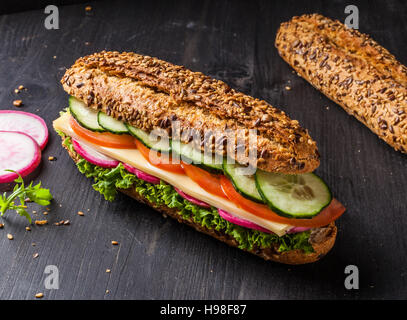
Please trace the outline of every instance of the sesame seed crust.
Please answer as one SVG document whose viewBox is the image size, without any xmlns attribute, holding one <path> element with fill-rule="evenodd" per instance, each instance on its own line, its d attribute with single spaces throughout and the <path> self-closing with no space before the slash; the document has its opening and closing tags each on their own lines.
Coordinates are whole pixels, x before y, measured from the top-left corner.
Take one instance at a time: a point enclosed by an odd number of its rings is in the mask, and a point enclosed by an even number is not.
<svg viewBox="0 0 407 320">
<path fill-rule="evenodd" d="M 221 138 L 203 140 L 200 147 L 224 154 L 216 145 L 223 143 L 222 135 L 228 136 L 227 131 L 239 132 L 240 141 L 245 147 L 245 153 L 237 152 L 232 156 L 238 163 L 247 164 L 247 156 L 251 146 L 248 134 L 250 129 L 257 129 L 257 166 L 262 170 L 295 174 L 314 171 L 319 165 L 319 155 L 316 144 L 305 129 L 301 128 L 297 120 L 292 120 L 283 112 L 273 107 L 264 101 L 256 99 L 236 91 L 221 81 L 206 76 L 199 72 L 193 72 L 182 66 L 178 66 L 158 59 L 133 53 L 102 52 L 79 58 L 71 68 L 67 70 L 61 81 L 66 92 L 86 103 L 90 107 L 100 110 L 117 119 L 126 122 L 148 132 L 157 129 L 163 129 L 170 133 L 171 120 L 179 121 L 182 141 L 188 142 L 188 134 L 183 134 L 192 130 L 199 133 L 202 138 L 209 130 L 221 135 Z"/>
<path fill-rule="evenodd" d="M 335 21 L 318 14 L 309 14 L 298 17 L 294 17 L 288 22 L 282 23 L 277 33 L 275 44 L 281 57 L 296 70 L 298 74 L 364 124 L 396 150 L 407 153 L 407 68 L 385 49 L 367 35 L 348 27 L 336 20 Z"/>
</svg>

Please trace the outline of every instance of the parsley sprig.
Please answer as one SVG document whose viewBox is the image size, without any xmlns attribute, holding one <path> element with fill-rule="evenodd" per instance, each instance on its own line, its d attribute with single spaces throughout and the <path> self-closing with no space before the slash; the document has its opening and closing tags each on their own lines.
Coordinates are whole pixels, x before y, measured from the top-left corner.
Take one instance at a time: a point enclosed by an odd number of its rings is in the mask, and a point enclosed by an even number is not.
<svg viewBox="0 0 407 320">
<path fill-rule="evenodd" d="M 33 186 L 33 181 L 27 186 L 24 185 L 23 178 L 17 172 L 10 170 L 5 170 L 8 171 L 13 172 L 18 174 L 18 178 L 14 181 L 16 184 L 12 192 L 8 197 L 6 192 L 2 195 L 0 195 L 0 210 L 2 217 L 7 210 L 15 210 L 19 215 L 24 217 L 28 220 L 31 225 L 31 221 L 32 223 L 31 217 L 26 210 L 27 207 L 25 203 L 27 199 L 40 205 L 43 206 L 49 205 L 53 197 L 50 192 L 49 189 L 41 188 L 41 182 Z M 20 199 L 20 204 L 15 204 L 16 199 Z"/>
</svg>

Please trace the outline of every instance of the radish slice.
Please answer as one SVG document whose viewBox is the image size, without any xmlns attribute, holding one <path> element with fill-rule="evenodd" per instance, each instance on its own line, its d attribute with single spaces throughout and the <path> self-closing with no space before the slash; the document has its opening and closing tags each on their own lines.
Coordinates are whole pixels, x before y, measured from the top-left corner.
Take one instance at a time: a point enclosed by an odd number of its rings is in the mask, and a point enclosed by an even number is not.
<svg viewBox="0 0 407 320">
<path fill-rule="evenodd" d="M 25 133 L 12 131 L 0 131 L 0 184 L 7 184 L 14 181 L 19 175 L 15 173 L 6 171 L 7 169 L 16 171 L 23 177 L 24 177 L 32 173 L 39 165 L 41 161 L 41 150 L 36 141 L 31 137 Z"/>
<path fill-rule="evenodd" d="M 135 175 L 140 179 L 145 181 L 149 183 L 155 184 L 159 184 L 160 183 L 160 179 L 156 177 L 146 173 L 131 166 L 125 163 L 123 163 L 123 167 L 124 166 L 126 170 Z"/>
<path fill-rule="evenodd" d="M 48 130 L 45 121 L 40 117 L 34 114 L 21 111 L 7 110 L 0 110 L 0 131 L 4 131 L 23 132 L 28 135 L 32 137 L 38 144 L 43 151 L 48 141 Z"/>
<path fill-rule="evenodd" d="M 219 209 L 218 208 L 218 212 L 221 217 L 226 220 L 234 224 L 251 229 L 252 229 L 267 233 L 272 233 L 271 231 L 264 228 L 258 225 L 247 220 L 242 219 L 235 216 L 223 210 Z"/>
<path fill-rule="evenodd" d="M 295 233 L 303 232 L 312 229 L 308 227 L 294 227 L 287 231 L 288 234 Z"/>
<path fill-rule="evenodd" d="M 195 198 L 190 196 L 186 194 L 182 191 L 179 189 L 174 187 L 174 188 L 180 196 L 189 201 L 199 206 L 206 208 L 210 208 L 211 206 L 208 204 Z"/>
<path fill-rule="evenodd" d="M 94 149 L 92 147 L 85 144 L 76 140 L 72 139 L 72 143 L 75 151 L 86 160 L 91 163 L 98 166 L 105 168 L 113 168 L 119 165 L 119 161 L 115 160 L 100 153 Z"/>
</svg>

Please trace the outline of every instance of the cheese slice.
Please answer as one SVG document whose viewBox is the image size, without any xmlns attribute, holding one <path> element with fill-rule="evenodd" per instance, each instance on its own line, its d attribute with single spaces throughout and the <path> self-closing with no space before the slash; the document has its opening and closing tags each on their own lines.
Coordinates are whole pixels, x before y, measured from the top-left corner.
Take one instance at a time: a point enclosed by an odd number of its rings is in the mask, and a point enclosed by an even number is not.
<svg viewBox="0 0 407 320">
<path fill-rule="evenodd" d="M 80 138 L 72 129 L 69 123 L 70 114 L 66 113 L 52 123 L 54 128 L 62 132 L 66 135 L 89 145 L 99 152 L 117 160 L 128 164 L 140 170 L 157 177 L 189 195 L 207 203 L 215 207 L 226 211 L 242 219 L 244 219 L 259 225 L 271 231 L 279 236 L 285 235 L 287 231 L 293 227 L 289 225 L 273 222 L 256 216 L 247 211 L 242 209 L 232 202 L 228 200 L 210 193 L 205 190 L 186 175 L 165 171 L 150 164 L 137 149 L 122 149 L 110 148 L 89 143 Z"/>
</svg>

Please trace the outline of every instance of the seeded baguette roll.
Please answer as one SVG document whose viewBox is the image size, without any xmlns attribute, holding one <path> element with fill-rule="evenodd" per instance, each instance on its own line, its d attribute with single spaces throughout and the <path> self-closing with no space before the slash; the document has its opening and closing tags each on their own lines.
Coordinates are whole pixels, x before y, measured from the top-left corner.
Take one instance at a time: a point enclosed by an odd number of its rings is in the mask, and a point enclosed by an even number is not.
<svg viewBox="0 0 407 320">
<path fill-rule="evenodd" d="M 319 14 L 308 14 L 299 17 L 295 17 L 288 22 L 282 23 L 277 33 L 275 44 L 281 57 L 296 70 L 298 74 L 309 82 L 329 98 L 340 105 L 350 114 L 354 116 L 395 149 L 407 153 L 407 68 L 385 49 L 367 35 L 361 33 L 356 30 L 348 28 L 337 20 L 334 21 Z"/>
<path fill-rule="evenodd" d="M 278 247 L 264 248 L 257 248 L 250 251 L 247 251 L 264 259 L 287 264 L 295 265 L 315 262 L 325 256 L 331 249 L 336 241 L 337 229 L 334 222 L 325 227 L 312 229 L 310 237 L 310 242 L 314 249 L 314 253 L 305 253 L 301 250 L 295 250 L 283 252 L 278 252 Z M 156 210 L 167 215 L 181 223 L 183 223 L 192 227 L 196 230 L 211 236 L 233 247 L 238 247 L 238 242 L 231 236 L 222 231 L 218 231 L 214 229 L 209 229 L 195 222 L 191 219 L 183 219 L 177 210 L 163 205 L 157 205 L 151 202 L 136 191 L 134 187 L 127 189 L 118 189 L 123 193 L 139 201 L 152 207 Z M 65 139 L 63 136 L 62 141 L 62 145 L 68 152 L 71 158 L 76 162 L 80 161 L 80 157 L 76 152 L 69 150 L 67 146 L 63 143 Z"/>
<path fill-rule="evenodd" d="M 72 67 L 68 69 L 61 81 L 65 90 L 70 94 L 96 110 L 101 110 L 115 118 L 126 122 L 148 132 L 154 129 L 165 129 L 170 133 L 171 120 L 179 120 L 182 141 L 189 142 L 188 132 L 199 132 L 202 138 L 209 131 L 222 133 L 215 138 L 203 140 L 200 146 L 202 150 L 206 147 L 210 150 L 224 154 L 215 145 L 224 145 L 226 130 L 236 132 L 240 129 L 245 133 L 240 144 L 236 144 L 236 148 L 245 147 L 246 154 L 229 155 L 241 164 L 246 164 L 249 147 L 253 148 L 247 134 L 249 129 L 257 129 L 259 134 L 257 141 L 257 166 L 266 171 L 296 174 L 300 173 L 311 172 L 319 166 L 319 155 L 316 144 L 305 129 L 301 128 L 297 120 L 292 120 L 281 111 L 262 101 L 233 90 L 223 82 L 158 59 L 133 53 L 106 52 L 104 51 L 78 59 Z"/>
</svg>

